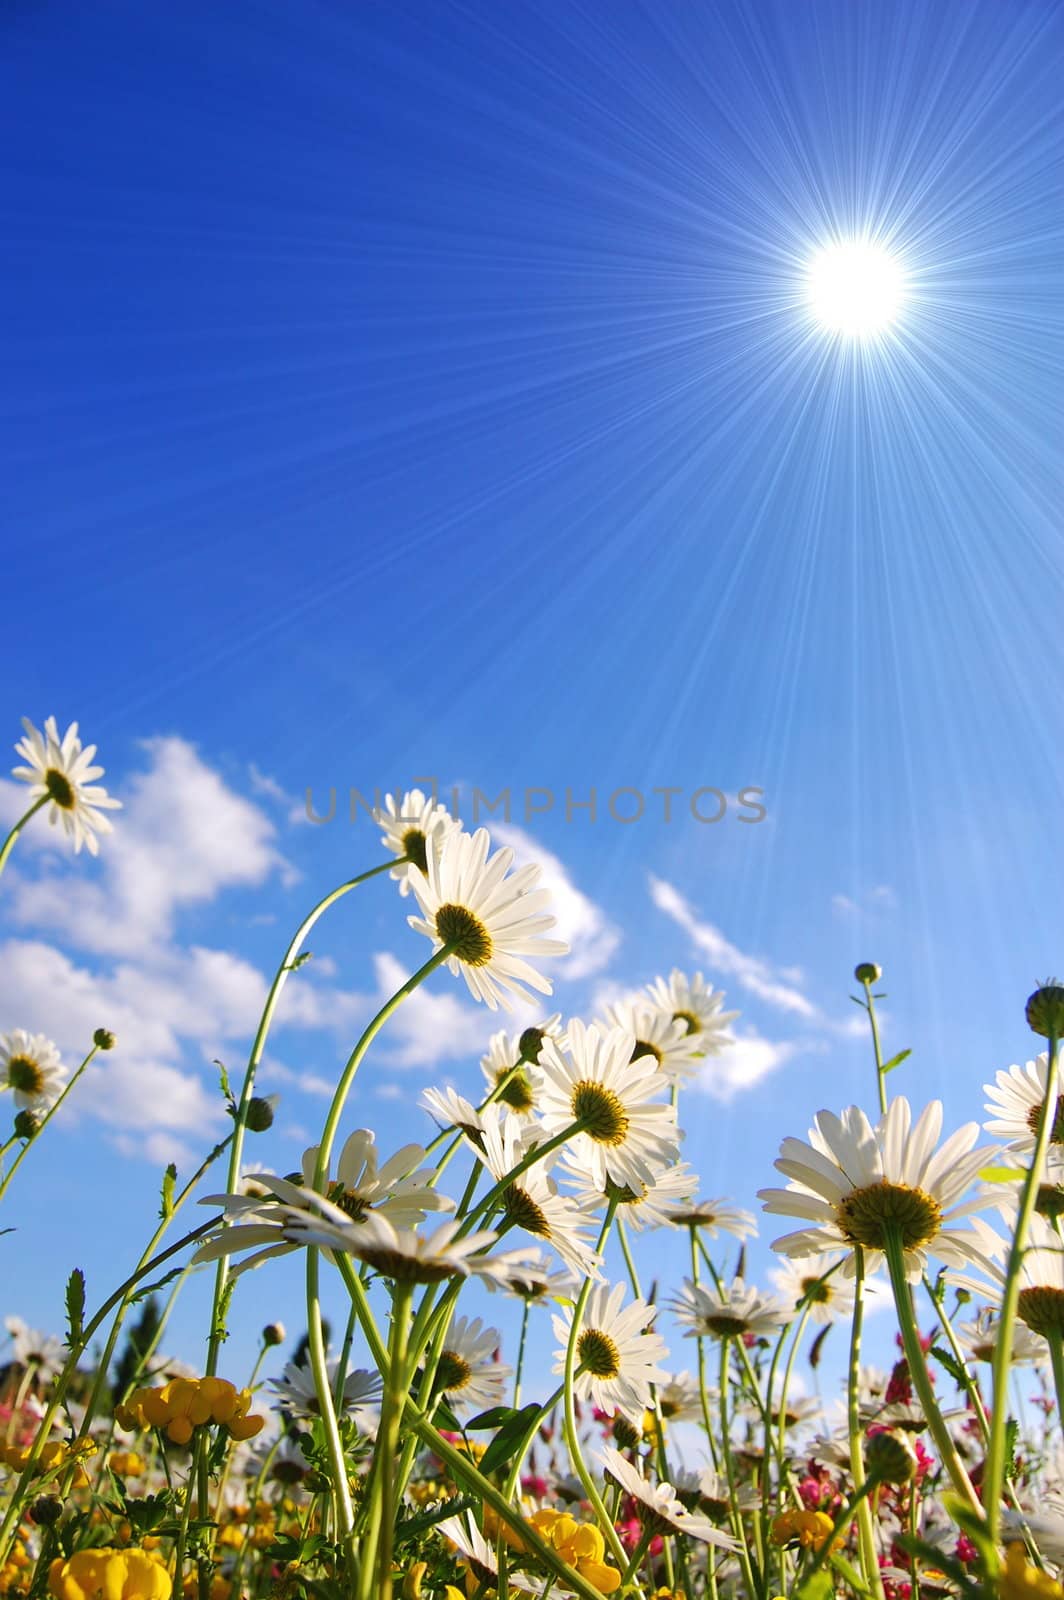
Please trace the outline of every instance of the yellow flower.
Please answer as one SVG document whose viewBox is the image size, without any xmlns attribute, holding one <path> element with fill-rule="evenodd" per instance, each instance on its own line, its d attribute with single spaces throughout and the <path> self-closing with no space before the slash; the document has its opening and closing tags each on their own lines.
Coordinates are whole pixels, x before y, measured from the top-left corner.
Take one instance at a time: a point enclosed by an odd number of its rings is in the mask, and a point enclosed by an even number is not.
<svg viewBox="0 0 1064 1600">
<path fill-rule="evenodd" d="M 831 1534 L 833 1526 L 833 1520 L 823 1512 L 803 1510 L 789 1510 L 776 1516 L 772 1521 L 770 1536 L 773 1543 L 780 1545 L 799 1544 L 803 1549 L 812 1548 L 819 1551 Z M 840 1548 L 844 1541 L 841 1536 L 835 1539 L 833 1547 Z"/>
<path fill-rule="evenodd" d="M 140 1454 L 135 1451 L 114 1451 L 109 1457 L 109 1467 L 118 1477 L 125 1478 L 141 1476 L 146 1471 L 146 1465 Z"/>
<path fill-rule="evenodd" d="M 159 1387 L 143 1387 L 136 1389 L 126 1402 L 116 1408 L 115 1416 L 119 1426 L 127 1430 L 154 1428 L 163 1430 L 170 1441 L 180 1445 L 189 1444 L 195 1428 L 212 1424 L 225 1427 L 233 1439 L 241 1441 L 255 1437 L 265 1424 L 265 1416 L 250 1414 L 252 1397 L 249 1389 L 237 1390 L 231 1382 L 214 1377 L 199 1379 L 176 1378 Z"/>
<path fill-rule="evenodd" d="M 172 1582 L 162 1558 L 154 1553 L 135 1548 L 124 1550 L 98 1548 L 77 1552 L 67 1559 L 57 1558 L 50 1566 L 48 1578 L 49 1593 L 57 1600 L 171 1600 Z"/>
<path fill-rule="evenodd" d="M 577 1523 L 569 1513 L 561 1513 L 545 1508 L 534 1513 L 530 1519 L 531 1524 L 571 1567 L 603 1594 L 611 1594 L 619 1587 L 621 1580 L 618 1571 L 605 1563 L 605 1544 L 602 1533 L 595 1525 Z"/>
<path fill-rule="evenodd" d="M 97 1444 L 88 1438 L 73 1445 L 61 1440 L 49 1440 L 41 1447 L 33 1469 L 33 1476 L 38 1477 L 64 1469 L 75 1463 L 75 1470 L 72 1481 L 73 1487 L 84 1487 L 90 1481 L 81 1464 L 83 1460 L 95 1454 L 98 1448 Z M 29 1463 L 31 1447 L 10 1446 L 0 1446 L 0 1461 L 15 1471 L 22 1472 Z"/>
<path fill-rule="evenodd" d="M 998 1590 L 1001 1600 L 1064 1600 L 1064 1587 L 1048 1574 L 1027 1562 L 1025 1547 L 1021 1541 L 1009 1542 L 1006 1548 L 1004 1568 L 998 1579 Z"/>
</svg>

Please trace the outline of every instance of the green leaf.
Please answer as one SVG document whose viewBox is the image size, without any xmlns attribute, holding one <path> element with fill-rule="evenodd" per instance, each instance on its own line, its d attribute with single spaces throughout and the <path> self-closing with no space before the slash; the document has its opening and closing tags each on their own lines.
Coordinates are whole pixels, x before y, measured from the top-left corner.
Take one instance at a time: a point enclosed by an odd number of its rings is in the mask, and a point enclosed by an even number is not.
<svg viewBox="0 0 1064 1600">
<path fill-rule="evenodd" d="M 522 1446 L 540 1411 L 540 1407 L 534 1403 L 521 1408 L 496 1435 L 479 1462 L 479 1469 L 482 1474 L 487 1475 L 509 1462 Z"/>
<path fill-rule="evenodd" d="M 823 1568 L 799 1585 L 795 1592 L 795 1600 L 830 1600 L 834 1592 L 834 1583 L 829 1571 Z"/>
<path fill-rule="evenodd" d="M 177 1169 L 175 1163 L 169 1163 L 166 1168 L 163 1176 L 161 1192 L 160 1217 L 164 1221 L 169 1219 L 173 1214 L 174 1208 L 174 1192 L 177 1175 Z"/>
<path fill-rule="evenodd" d="M 903 1063 L 912 1053 L 911 1048 L 906 1048 L 895 1055 L 882 1065 L 881 1074 L 884 1075 Z"/>
<path fill-rule="evenodd" d="M 184 1272 L 187 1268 L 178 1266 L 150 1285 L 143 1286 L 130 1296 L 128 1304 L 133 1305 L 141 1302 L 167 1285 Z"/>
<path fill-rule="evenodd" d="M 82 1269 L 74 1268 L 71 1273 L 66 1286 L 65 1296 L 68 1324 L 68 1343 L 72 1348 L 81 1342 L 84 1330 L 85 1288 L 85 1277 Z"/>
<path fill-rule="evenodd" d="M 466 1431 L 490 1430 L 501 1427 L 520 1412 L 510 1406 L 500 1405 L 489 1409 L 475 1416 L 464 1424 Z"/>
<path fill-rule="evenodd" d="M 1025 1175 L 1023 1169 L 1003 1166 L 992 1166 L 980 1170 L 978 1176 L 983 1181 L 993 1183 L 1016 1183 L 1021 1181 Z"/>
<path fill-rule="evenodd" d="M 233 1098 L 227 1069 L 225 1065 L 222 1061 L 215 1059 L 213 1064 L 219 1069 L 221 1091 L 224 1099 L 231 1102 Z"/>
<path fill-rule="evenodd" d="M 809 1351 L 808 1360 L 810 1367 L 815 1371 L 819 1366 L 823 1344 L 830 1331 L 830 1326 L 825 1326 L 816 1336 Z"/>
<path fill-rule="evenodd" d="M 962 1365 L 950 1351 L 939 1345 L 935 1345 L 931 1347 L 930 1353 L 962 1389 L 969 1388 L 969 1378 Z"/>
<path fill-rule="evenodd" d="M 1005 1472 L 1006 1478 L 1011 1480 L 1015 1477 L 1018 1466 L 1016 1454 L 1020 1433 L 1018 1421 L 1010 1416 L 1006 1424 L 1005 1435 L 1005 1457 L 1006 1461 Z"/>
</svg>

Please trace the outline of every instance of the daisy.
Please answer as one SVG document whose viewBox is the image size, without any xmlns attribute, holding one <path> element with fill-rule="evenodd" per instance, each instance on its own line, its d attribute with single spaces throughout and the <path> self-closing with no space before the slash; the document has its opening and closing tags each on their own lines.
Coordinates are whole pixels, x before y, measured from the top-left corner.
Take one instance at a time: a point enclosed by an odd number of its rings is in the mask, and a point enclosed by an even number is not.
<svg viewBox="0 0 1064 1600">
<path fill-rule="evenodd" d="M 989 1097 L 985 1106 L 991 1118 L 983 1125 L 987 1132 L 1009 1141 L 1009 1149 L 1027 1153 L 1033 1150 L 1045 1096 L 1048 1068 L 1048 1055 L 1044 1053 L 1022 1066 L 1013 1063 L 1008 1069 L 997 1073 L 994 1084 L 984 1085 L 984 1091 Z M 1064 1145 L 1064 1095 L 1058 1095 L 1050 1136 L 1051 1144 Z"/>
<path fill-rule="evenodd" d="M 501 1270 L 484 1279 L 486 1287 L 493 1291 L 497 1289 L 530 1303 L 551 1299 L 556 1300 L 573 1299 L 579 1282 L 568 1269 L 553 1270 L 550 1257 L 544 1251 L 520 1252 L 510 1253 L 517 1259 L 506 1263 L 503 1253 L 498 1253 L 491 1259 L 497 1263 L 504 1263 Z"/>
<path fill-rule="evenodd" d="M 988 1364 L 992 1364 L 1000 1337 L 998 1316 L 991 1307 L 983 1307 L 978 1310 L 973 1321 L 958 1326 L 956 1330 L 958 1341 L 970 1359 Z M 1021 1323 L 1014 1327 L 1010 1365 L 1035 1364 L 1045 1360 L 1048 1354 L 1045 1342 Z"/>
<path fill-rule="evenodd" d="M 560 1017 L 556 1014 L 539 1027 L 526 1029 L 516 1040 L 504 1030 L 491 1036 L 487 1052 L 481 1059 L 481 1068 L 490 1092 L 496 1091 L 500 1084 L 505 1084 L 496 1098 L 520 1114 L 528 1114 L 535 1104 L 538 1079 L 536 1065 L 544 1037 L 555 1035 Z"/>
<path fill-rule="evenodd" d="M 680 1136 L 673 1107 L 653 1101 L 665 1083 L 652 1056 L 632 1061 L 633 1036 L 618 1027 L 604 1033 L 575 1019 L 567 1030 L 567 1050 L 564 1056 L 553 1039 L 545 1041 L 540 1063 L 543 1074 L 541 1098 L 543 1132 L 550 1138 L 580 1121 L 584 1130 L 574 1134 L 571 1143 L 573 1152 L 597 1188 L 604 1190 L 607 1180 L 622 1188 L 651 1183 L 662 1169 L 678 1158 Z"/>
<path fill-rule="evenodd" d="M 453 830 L 429 858 L 425 872 L 411 868 L 409 881 L 423 915 L 409 918 L 411 926 L 431 939 L 436 950 L 448 949 L 447 965 L 453 973 L 461 972 L 474 998 L 497 1010 L 500 1003 L 508 1010 L 513 996 L 525 997 L 527 987 L 549 995 L 551 984 L 524 958 L 567 954 L 568 944 L 542 936 L 556 921 L 546 910 L 550 897 L 546 890 L 535 888 L 541 870 L 533 863 L 521 867 L 507 877 L 515 855 L 509 847 L 499 850 L 488 860 L 489 834 L 482 828 L 472 835 Z"/>
<path fill-rule="evenodd" d="M 970 1258 L 970 1236 L 947 1224 L 986 1204 L 985 1196 L 961 1205 L 961 1198 L 993 1151 L 973 1148 L 979 1131 L 973 1122 L 958 1130 L 935 1152 L 942 1124 L 942 1104 L 936 1100 L 927 1106 L 913 1128 L 908 1099 L 896 1097 L 874 1129 L 861 1109 L 852 1105 L 839 1117 L 825 1110 L 817 1115 L 807 1144 L 793 1138 L 785 1139 L 775 1165 L 790 1181 L 787 1188 L 759 1191 L 766 1212 L 800 1217 L 811 1225 L 774 1241 L 772 1248 L 784 1254 L 801 1257 L 842 1248 L 848 1251 L 842 1270 L 849 1276 L 855 1271 L 853 1249 L 862 1246 L 870 1275 L 881 1265 L 889 1228 L 895 1229 L 902 1245 L 907 1278 L 919 1282 L 929 1251 L 950 1266 L 964 1265 Z"/>
<path fill-rule="evenodd" d="M 616 1200 L 623 1221 L 635 1231 L 672 1225 L 676 1209 L 698 1189 L 699 1179 L 686 1162 L 681 1162 L 660 1171 L 650 1182 L 621 1188 L 607 1180 L 605 1188 L 597 1188 L 589 1164 L 574 1153 L 563 1164 L 565 1169 L 574 1179 L 574 1195 L 578 1204 L 588 1212 L 601 1208 L 606 1200 Z"/>
<path fill-rule="evenodd" d="M 11 1089 L 18 1108 L 40 1112 L 50 1110 L 65 1085 L 66 1075 L 57 1047 L 44 1034 L 31 1034 L 21 1029 L 16 1029 L 0 1039 L 0 1089 Z"/>
<path fill-rule="evenodd" d="M 445 807 L 428 797 L 418 788 L 402 795 L 398 802 L 392 794 L 385 795 L 383 806 L 374 811 L 374 819 L 384 830 L 381 837 L 383 846 L 400 859 L 388 875 L 398 882 L 401 896 L 409 895 L 411 869 L 427 872 L 429 853 L 438 851 L 444 839 L 462 827 Z"/>
<path fill-rule="evenodd" d="M 697 1038 L 697 1048 L 703 1056 L 715 1055 L 735 1041 L 727 1031 L 727 1024 L 740 1016 L 739 1012 L 722 1012 L 724 994 L 706 983 L 700 971 L 689 977 L 674 967 L 668 980 L 659 977 L 646 987 L 650 999 L 659 1010 L 684 1025 L 689 1035 Z"/>
<path fill-rule="evenodd" d="M 490 1584 L 494 1587 L 498 1581 L 498 1564 L 494 1546 L 483 1536 L 469 1512 L 459 1516 L 451 1517 L 436 1524 L 437 1531 L 455 1547 L 474 1584 L 474 1589 Z"/>
<path fill-rule="evenodd" d="M 841 1317 L 849 1317 L 853 1309 L 855 1294 L 852 1281 L 843 1279 L 841 1272 L 842 1256 L 837 1251 L 786 1262 L 769 1273 L 780 1301 L 793 1306 L 796 1311 L 808 1304 L 812 1320 L 826 1326 Z"/>
<path fill-rule="evenodd" d="M 374 1133 L 366 1128 L 352 1133 L 344 1143 L 338 1160 L 336 1181 L 327 1181 L 326 1194 L 354 1221 L 359 1222 L 370 1208 L 382 1212 L 398 1227 L 417 1228 L 430 1212 L 454 1210 L 454 1201 L 431 1188 L 435 1175 L 432 1169 L 419 1167 L 427 1154 L 422 1146 L 413 1143 L 403 1147 L 382 1164 L 378 1165 Z M 312 1186 L 318 1155 L 318 1146 L 304 1151 L 302 1162 L 304 1185 Z"/>
<path fill-rule="evenodd" d="M 599 1277 L 600 1258 L 595 1253 L 590 1230 L 592 1218 L 576 1200 L 562 1194 L 546 1170 L 549 1159 L 529 1167 L 504 1189 L 501 1200 L 507 1222 L 551 1244 L 566 1265 L 581 1276 Z M 534 1146 L 540 1129 L 526 1130 L 515 1115 L 493 1106 L 484 1110 L 481 1159 L 497 1183 L 504 1182 Z"/>
<path fill-rule="evenodd" d="M 625 1285 L 597 1285 L 588 1296 L 575 1344 L 577 1370 L 573 1386 L 575 1396 L 612 1415 L 619 1412 L 637 1424 L 651 1404 L 651 1385 L 668 1379 L 659 1363 L 668 1353 L 662 1337 L 648 1330 L 656 1309 L 638 1298 L 622 1311 Z M 557 1375 L 565 1372 L 566 1356 L 573 1325 L 573 1310 L 568 1308 L 552 1318 L 553 1332 L 560 1345 L 553 1370 Z"/>
<path fill-rule="evenodd" d="M 362 1433 L 376 1434 L 377 1418 L 370 1408 L 379 1403 L 383 1391 L 380 1373 L 357 1369 L 346 1374 L 338 1409 L 341 1414 L 351 1416 Z M 312 1420 L 320 1415 L 319 1401 L 312 1371 L 308 1365 L 287 1362 L 280 1378 L 270 1380 L 270 1386 L 277 1395 L 279 1404 L 291 1417 Z M 335 1399 L 339 1361 L 334 1358 L 327 1363 L 330 1389 Z"/>
<path fill-rule="evenodd" d="M 769 1336 L 790 1321 L 793 1314 L 790 1308 L 746 1285 L 741 1277 L 736 1277 L 729 1286 L 715 1287 L 685 1279 L 684 1288 L 670 1303 L 675 1317 L 686 1329 L 685 1337 L 722 1337 Z"/>
<path fill-rule="evenodd" d="M 698 1381 L 689 1372 L 685 1371 L 669 1377 L 657 1387 L 656 1398 L 661 1417 L 664 1422 L 702 1422 L 701 1394 Z"/>
<path fill-rule="evenodd" d="M 441 1129 L 454 1128 L 476 1139 L 483 1131 L 482 1114 L 464 1097 L 448 1086 L 441 1089 L 431 1088 L 423 1092 L 419 1103 L 433 1118 Z"/>
<path fill-rule="evenodd" d="M 68 1349 L 59 1338 L 29 1327 L 21 1317 L 10 1315 L 4 1319 L 4 1325 L 12 1341 L 12 1352 L 15 1363 L 29 1372 L 43 1385 L 55 1378 L 62 1371 L 69 1355 Z"/>
<path fill-rule="evenodd" d="M 434 1393 L 446 1395 L 448 1404 L 456 1411 L 480 1411 L 501 1403 L 513 1369 L 494 1360 L 494 1354 L 500 1343 L 499 1330 L 483 1326 L 479 1318 L 472 1321 L 460 1316 L 451 1325 L 444 1337 L 434 1384 Z"/>
<path fill-rule="evenodd" d="M 121 808 L 121 802 L 93 783 L 105 769 L 91 765 L 96 752 L 95 744 L 83 749 L 78 734 L 78 724 L 73 722 L 60 740 L 54 716 L 46 720 L 43 735 L 26 717 L 21 720 L 26 735 L 14 748 L 29 765 L 13 768 L 13 776 L 28 784 L 34 801 L 49 801 L 50 821 L 53 825 L 61 817 L 65 831 L 73 840 L 76 854 L 83 845 L 95 856 L 99 848 L 96 834 L 110 834 L 113 826 L 103 811 Z"/>
<path fill-rule="evenodd" d="M 639 1518 L 645 1529 L 651 1529 L 655 1532 L 680 1534 L 728 1550 L 738 1550 L 739 1545 L 732 1537 L 719 1531 L 705 1518 L 692 1515 L 684 1506 L 670 1482 L 651 1484 L 639 1469 L 613 1447 L 605 1447 L 599 1457 L 602 1468 L 637 1505 Z"/>
<path fill-rule="evenodd" d="M 669 1084 L 682 1084 L 697 1073 L 703 1055 L 698 1046 L 697 1036 L 689 1033 L 685 1024 L 646 1001 L 619 1002 L 607 1009 L 608 1026 L 620 1027 L 634 1036 L 633 1061 L 648 1056 Z"/>
<path fill-rule="evenodd" d="M 1027 1241 L 1020 1268 L 1021 1286 L 1018 1297 L 1017 1314 L 1030 1331 L 1046 1338 L 1064 1333 L 1064 1242 L 1053 1225 L 1036 1213 L 1030 1220 Z M 1005 1242 L 983 1219 L 973 1216 L 971 1226 L 978 1266 L 1000 1294 L 1006 1279 L 1006 1269 L 996 1258 L 1005 1254 Z M 999 1207 L 1011 1227 L 1013 1220 L 1007 1205 Z M 975 1282 L 965 1281 L 967 1287 L 986 1288 Z"/>
<path fill-rule="evenodd" d="M 722 1199 L 706 1199 L 680 1205 L 669 1210 L 665 1215 L 665 1220 L 673 1225 L 705 1230 L 710 1237 L 716 1237 L 721 1233 L 727 1233 L 741 1240 L 757 1235 L 757 1223 L 753 1214 Z"/>
<path fill-rule="evenodd" d="M 327 1202 L 319 1202 L 319 1216 L 309 1210 L 288 1218 L 288 1235 L 298 1243 L 351 1254 L 385 1277 L 404 1283 L 437 1283 L 456 1276 L 481 1275 L 495 1270 L 488 1258 L 476 1259 L 498 1236 L 490 1230 L 481 1230 L 457 1237 L 462 1223 L 451 1218 L 427 1237 L 411 1231 L 398 1232 L 382 1214 L 371 1211 L 360 1225 L 354 1225 L 340 1212 L 331 1219 L 326 1210 Z"/>
<path fill-rule="evenodd" d="M 734 1497 L 725 1478 L 709 1466 L 699 1472 L 683 1469 L 675 1473 L 674 1487 L 678 1497 L 689 1509 L 697 1506 L 708 1515 L 720 1519 L 729 1516 L 733 1502 L 740 1514 L 761 1510 L 762 1497 L 753 1484 L 742 1482 L 736 1485 Z"/>
</svg>

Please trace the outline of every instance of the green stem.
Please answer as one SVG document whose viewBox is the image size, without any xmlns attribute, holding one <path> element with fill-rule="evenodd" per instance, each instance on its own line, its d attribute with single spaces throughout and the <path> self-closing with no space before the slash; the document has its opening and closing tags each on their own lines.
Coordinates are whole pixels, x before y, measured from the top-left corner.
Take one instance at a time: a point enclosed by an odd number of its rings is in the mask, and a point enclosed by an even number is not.
<svg viewBox="0 0 1064 1600">
<path fill-rule="evenodd" d="M 1053 1330 L 1048 1335 L 1057 1406 L 1058 1425 L 1064 1425 L 1064 1344 L 1060 1330 Z"/>
<path fill-rule="evenodd" d="M 308 1353 L 318 1401 L 320 1419 L 324 1430 L 335 1494 L 335 1502 L 341 1538 L 346 1543 L 350 1538 L 354 1522 L 346 1459 L 329 1382 L 319 1295 L 319 1251 L 308 1247 L 306 1266 L 308 1339 Z"/>
<path fill-rule="evenodd" d="M 876 1065 L 878 1095 L 881 1115 L 887 1112 L 887 1102 L 886 1087 L 878 1025 L 870 979 L 862 979 L 866 997 L 865 1003 L 870 1022 Z"/>
<path fill-rule="evenodd" d="M 523 1301 L 512 1401 L 512 1408 L 519 1409 L 521 1385 L 531 1304 L 530 1300 L 526 1297 Z"/>
<path fill-rule="evenodd" d="M 906 1276 L 903 1244 L 895 1228 L 888 1225 L 884 1236 L 885 1254 L 907 1366 L 930 1432 L 956 1492 L 976 1516 L 981 1517 L 983 1510 L 955 1446 L 934 1395 L 917 1327 L 910 1288 Z"/>
<path fill-rule="evenodd" d="M 1 875 L 13 848 L 16 840 L 24 826 L 48 801 L 51 797 L 46 793 L 38 799 L 15 824 L 8 835 L 0 851 L 0 873 Z"/>
<path fill-rule="evenodd" d="M 989 1536 L 995 1545 L 1000 1535 L 1002 1486 L 1004 1482 L 1008 1411 L 1008 1384 L 1026 1238 L 1044 1168 L 1051 1132 L 1057 1111 L 1059 1069 L 1057 1036 L 1051 1031 L 1048 1041 L 1047 1077 L 1044 1097 L 1040 1112 L 1033 1156 L 1022 1186 L 1015 1226 L 1006 1264 L 996 1344 L 992 1366 L 993 1387 L 990 1433 L 984 1469 L 983 1488 Z"/>
<path fill-rule="evenodd" d="M 760 1575 L 756 1579 L 747 1541 L 743 1537 L 741 1521 L 738 1509 L 736 1477 L 731 1447 L 728 1396 L 730 1381 L 730 1337 L 724 1337 L 720 1339 L 719 1407 L 722 1451 L 729 1494 L 729 1510 L 733 1534 L 739 1545 L 738 1555 L 750 1597 L 760 1593 Z"/>
<path fill-rule="evenodd" d="M 300 925 L 289 944 L 271 985 L 259 1023 L 246 1070 L 235 1120 L 235 1128 L 226 1184 L 228 1193 L 236 1192 L 241 1174 L 244 1137 L 248 1107 L 253 1097 L 255 1079 L 279 1000 L 290 973 L 296 969 L 297 957 L 306 938 L 321 916 L 338 900 L 355 888 L 395 866 L 395 861 L 390 859 L 344 883 L 318 902 Z M 224 1311 L 230 1274 L 229 1257 L 220 1257 L 217 1265 L 205 1371 L 208 1376 L 216 1373 L 220 1345 L 224 1336 Z"/>
<path fill-rule="evenodd" d="M 863 1431 L 860 1419 L 859 1395 L 860 1375 L 860 1356 L 864 1301 L 864 1260 L 862 1247 L 855 1246 L 855 1293 L 851 1329 L 847 1394 L 851 1471 L 856 1500 L 859 1550 L 863 1577 L 871 1592 L 883 1600 L 884 1588 L 875 1549 L 875 1532 L 871 1509 L 865 1496 L 867 1485 L 863 1453 Z"/>
<path fill-rule="evenodd" d="M 378 1433 L 371 1472 L 371 1501 L 367 1523 L 367 1534 L 361 1554 L 361 1579 L 363 1600 L 392 1600 L 392 1558 L 397 1501 L 394 1472 L 400 1425 L 408 1386 L 407 1347 L 413 1286 L 399 1284 L 394 1293 L 391 1343 Z M 377 1584 L 372 1588 L 375 1571 Z"/>
</svg>

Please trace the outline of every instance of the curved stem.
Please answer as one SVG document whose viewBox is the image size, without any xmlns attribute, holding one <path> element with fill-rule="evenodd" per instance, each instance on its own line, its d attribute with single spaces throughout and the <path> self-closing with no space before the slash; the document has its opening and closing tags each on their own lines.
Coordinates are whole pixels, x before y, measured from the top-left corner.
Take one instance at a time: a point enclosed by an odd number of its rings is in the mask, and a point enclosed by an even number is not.
<svg viewBox="0 0 1064 1600">
<path fill-rule="evenodd" d="M 876 1066 L 878 1095 L 881 1115 L 887 1112 L 887 1096 L 880 1039 L 871 983 L 869 979 L 862 979 L 866 997 L 865 1006 L 870 1022 Z"/>
<path fill-rule="evenodd" d="M 26 824 L 50 799 L 50 795 L 46 794 L 39 798 L 13 826 L 0 851 L 0 875 L 2 873 L 16 841 L 21 831 Z"/>
<path fill-rule="evenodd" d="M 289 974 L 296 969 L 298 955 L 306 938 L 320 917 L 338 900 L 363 883 L 394 867 L 395 861 L 390 859 L 346 882 L 332 891 L 316 904 L 300 925 L 289 944 L 271 985 L 256 1033 L 245 1074 L 235 1119 L 235 1130 L 226 1183 L 228 1192 L 235 1192 L 240 1179 L 244 1137 L 248 1107 L 253 1096 L 255 1078 L 277 1006 Z M 230 1275 L 229 1258 L 222 1256 L 217 1265 L 205 1371 L 208 1376 L 215 1375 L 220 1345 L 224 1337 L 224 1311 Z"/>
</svg>

